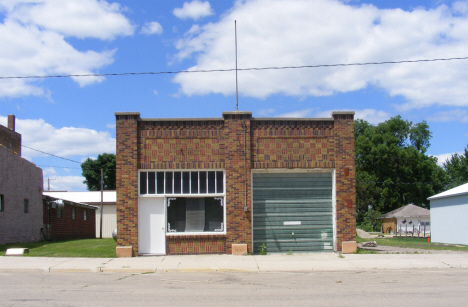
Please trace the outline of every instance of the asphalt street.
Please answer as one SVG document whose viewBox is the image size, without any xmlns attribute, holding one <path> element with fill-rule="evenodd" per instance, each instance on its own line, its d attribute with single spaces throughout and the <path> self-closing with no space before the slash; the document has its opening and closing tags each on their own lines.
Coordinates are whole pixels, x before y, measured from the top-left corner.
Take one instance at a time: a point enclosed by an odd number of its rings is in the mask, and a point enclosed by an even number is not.
<svg viewBox="0 0 468 307">
<path fill-rule="evenodd" d="M 370 306 L 462 306 L 466 304 L 466 290 L 468 286 L 468 269 L 446 269 L 379 270 L 363 271 L 293 272 L 244 273 L 228 272 L 217 272 L 205 273 L 201 272 L 137 273 L 56 273 L 32 271 L 24 272 L 0 273 L 0 306 L 136 306 L 140 305 L 155 306 L 218 306 L 222 305 L 233 306 L 243 305 L 248 306 Z"/>
</svg>

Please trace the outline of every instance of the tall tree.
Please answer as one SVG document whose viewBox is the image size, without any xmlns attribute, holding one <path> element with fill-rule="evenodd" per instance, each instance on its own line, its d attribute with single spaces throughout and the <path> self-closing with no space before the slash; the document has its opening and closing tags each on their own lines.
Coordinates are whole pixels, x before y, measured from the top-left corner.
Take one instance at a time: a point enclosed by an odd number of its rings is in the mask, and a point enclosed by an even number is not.
<svg viewBox="0 0 468 307">
<path fill-rule="evenodd" d="M 116 157 L 114 154 L 104 153 L 100 154 L 96 160 L 89 158 L 81 164 L 82 171 L 82 175 L 85 177 L 85 181 L 82 182 L 86 184 L 89 191 L 99 191 L 101 188 L 101 177 L 100 173 L 103 168 L 103 190 L 116 190 Z"/>
<path fill-rule="evenodd" d="M 468 182 L 468 144 L 464 151 L 464 153 L 460 154 L 456 153 L 442 165 L 447 173 L 450 184 L 449 184 L 448 188 L 452 188 Z"/>
<path fill-rule="evenodd" d="M 410 121 L 403 120 L 399 115 L 375 126 L 363 120 L 355 120 L 356 175 L 357 209 L 357 224 L 368 222 L 375 225 L 372 221 L 365 221 L 366 218 L 378 216 L 376 212 L 385 213 L 410 203 L 425 207 L 430 207 L 427 198 L 443 190 L 446 177 L 444 170 L 438 165 L 436 158 L 425 155 L 432 135 L 426 122 L 414 124 Z"/>
</svg>

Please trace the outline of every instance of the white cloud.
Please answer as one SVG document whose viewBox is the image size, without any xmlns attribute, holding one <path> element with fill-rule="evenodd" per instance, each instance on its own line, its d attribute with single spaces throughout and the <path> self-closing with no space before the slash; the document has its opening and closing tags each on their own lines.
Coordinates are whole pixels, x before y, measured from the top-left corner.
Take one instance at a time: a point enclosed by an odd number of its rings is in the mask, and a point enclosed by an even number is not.
<svg viewBox="0 0 468 307">
<path fill-rule="evenodd" d="M 373 109 L 366 109 L 362 110 L 356 110 L 355 117 L 355 119 L 362 119 L 370 123 L 371 124 L 375 125 L 385 121 L 391 118 L 390 114 L 384 111 L 381 111 Z"/>
<path fill-rule="evenodd" d="M 49 167 L 41 169 L 43 170 L 43 176 L 45 179 L 45 181 L 47 177 L 55 176 L 57 173 L 54 167 Z"/>
<path fill-rule="evenodd" d="M 0 2 L 0 10 L 5 16 L 0 25 L 0 59 L 0 70 L 3 76 L 18 76 L 68 74 L 90 74 L 97 69 L 112 64 L 115 50 L 108 50 L 98 51 L 90 50 L 80 51 L 74 48 L 66 39 L 68 37 L 104 39 L 108 40 L 119 36 L 132 35 L 134 28 L 122 13 L 122 8 L 117 4 L 94 0 L 70 0 L 66 1 L 56 0 L 12 0 Z M 0 83 L 0 97 L 16 97 L 33 95 L 40 96 L 50 96 L 49 91 L 41 86 L 38 80 L 30 79 L 2 79 Z M 103 77 L 76 77 L 72 79 L 81 86 L 103 81 Z"/>
<path fill-rule="evenodd" d="M 106 128 L 111 129 L 115 129 L 116 128 L 116 124 L 114 123 L 108 123 L 107 125 L 106 123 Z"/>
<path fill-rule="evenodd" d="M 437 164 L 442 167 L 444 162 L 445 162 L 452 157 L 455 153 L 460 154 L 462 153 L 460 152 L 456 152 L 452 153 L 449 153 L 436 155 L 432 155 L 432 156 L 437 158 L 438 160 Z"/>
<path fill-rule="evenodd" d="M 234 19 L 238 21 L 238 68 L 372 62 L 461 57 L 465 57 L 468 49 L 468 10 L 464 9 L 468 2 L 462 1 L 450 7 L 444 5 L 428 10 L 419 8 L 409 11 L 398 9 L 381 10 L 371 5 L 351 5 L 335 0 L 317 0 L 313 1 L 291 0 L 287 2 L 280 0 L 259 0 L 245 1 L 237 0 L 233 8 L 216 23 L 209 23 L 189 32 L 175 44 L 179 51 L 174 57 L 177 61 L 195 57 L 197 63 L 189 70 L 208 69 L 230 69 L 235 67 L 233 36 Z M 371 86 L 382 89 L 392 96 L 403 96 L 407 103 L 400 107 L 405 109 L 426 107 L 432 105 L 468 106 L 468 74 L 468 60 L 434 62 L 304 69 L 293 69 L 239 72 L 239 87 L 241 95 L 259 98 L 264 98 L 276 94 L 301 97 L 306 96 L 325 96 L 337 93 L 355 91 Z M 232 96 L 235 92 L 235 72 L 220 72 L 207 74 L 179 74 L 172 80 L 179 84 L 181 93 L 187 95 L 204 95 L 214 93 Z"/>
<path fill-rule="evenodd" d="M 116 141 L 108 132 L 102 131 L 96 131 L 91 129 L 70 127 L 56 128 L 46 122 L 42 119 L 20 119 L 16 118 L 16 131 L 22 135 L 22 144 L 26 146 L 62 157 L 83 156 L 95 155 L 103 153 L 115 153 L 116 145 Z M 22 154 L 25 158 L 41 157 L 48 156 L 39 152 L 23 147 Z M 0 116 L 0 124 L 5 125 L 8 118 Z"/>
<path fill-rule="evenodd" d="M 271 115 L 275 113 L 275 109 L 271 108 L 267 109 L 261 109 L 257 111 L 258 115 L 261 116 L 265 117 Z"/>
<path fill-rule="evenodd" d="M 145 23 L 140 32 L 140 33 L 149 35 L 156 34 L 161 34 L 163 33 L 163 29 L 161 25 L 157 22 L 148 22 L 146 23 Z"/>
<path fill-rule="evenodd" d="M 81 176 L 54 176 L 55 180 L 51 180 L 50 183 L 50 187 L 51 191 L 86 191 L 87 189 L 86 185 L 82 182 L 86 179 L 85 178 Z M 47 189 L 47 182 L 44 186 L 44 189 Z"/>
<path fill-rule="evenodd" d="M 304 117 L 321 118 L 331 118 L 334 111 L 355 111 L 354 119 L 361 119 L 365 120 L 374 125 L 389 119 L 391 116 L 388 112 L 372 109 L 354 110 L 346 109 L 337 110 L 339 109 L 332 110 L 313 111 L 317 109 L 309 108 L 307 109 L 301 110 L 284 113 L 274 117 L 291 117 L 300 118 Z M 272 109 L 268 109 L 270 110 L 275 111 Z"/>
<path fill-rule="evenodd" d="M 15 0 L 0 4 L 7 12 L 7 19 L 18 21 L 22 24 L 27 25 L 35 25 L 43 29 L 59 34 L 80 38 L 114 39 L 117 36 L 133 34 L 134 28 L 122 13 L 124 9 L 117 3 L 110 3 L 100 0 L 69 0 L 65 1 L 61 0 Z"/>
<path fill-rule="evenodd" d="M 183 7 L 181 8 L 175 8 L 172 13 L 177 17 L 181 19 L 190 19 L 197 20 L 204 17 L 214 14 L 208 1 L 203 2 L 196 0 L 189 2 L 184 2 Z"/>
<path fill-rule="evenodd" d="M 281 117 L 296 118 L 311 117 L 308 115 L 310 115 L 313 109 L 304 109 L 306 110 L 302 110 L 285 113 L 275 116 L 276 117 Z"/>
<path fill-rule="evenodd" d="M 428 118 L 429 121 L 440 122 L 456 122 L 467 123 L 468 121 L 468 111 L 459 109 L 455 109 L 453 110 L 439 112 L 433 115 Z"/>
</svg>

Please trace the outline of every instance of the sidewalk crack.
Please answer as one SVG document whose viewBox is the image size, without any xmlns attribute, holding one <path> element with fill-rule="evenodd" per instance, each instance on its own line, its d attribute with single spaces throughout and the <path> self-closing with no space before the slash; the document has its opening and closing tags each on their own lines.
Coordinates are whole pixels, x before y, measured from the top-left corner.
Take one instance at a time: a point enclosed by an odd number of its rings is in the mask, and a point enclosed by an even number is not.
<svg viewBox="0 0 468 307">
<path fill-rule="evenodd" d="M 255 260 L 258 271 L 260 271 L 260 269 L 255 255 L 253 255 L 254 259 Z"/>
</svg>

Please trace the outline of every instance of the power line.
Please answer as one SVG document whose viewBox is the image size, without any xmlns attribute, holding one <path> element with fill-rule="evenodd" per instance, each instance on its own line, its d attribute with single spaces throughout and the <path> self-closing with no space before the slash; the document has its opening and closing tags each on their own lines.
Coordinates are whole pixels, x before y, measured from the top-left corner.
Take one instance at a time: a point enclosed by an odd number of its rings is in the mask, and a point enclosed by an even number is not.
<svg viewBox="0 0 468 307">
<path fill-rule="evenodd" d="M 82 166 L 82 162 L 80 162 L 70 159 L 59 156 L 49 153 L 36 149 L 30 147 L 25 145 L 21 145 L 21 146 L 38 152 L 51 156 L 58 158 L 76 163 L 78 163 Z M 54 166 L 40 165 L 43 166 L 48 167 L 67 168 L 78 169 L 82 169 L 83 167 L 83 166 L 80 168 L 64 167 L 58 166 Z M 92 166 L 91 168 L 96 168 L 108 170 L 116 170 L 102 167 L 97 167 Z M 86 166 L 85 167 L 86 169 Z"/>
<path fill-rule="evenodd" d="M 59 156 L 49 153 L 39 150 L 29 147 L 25 145 L 21 145 L 21 146 L 35 151 L 40 152 L 44 154 L 48 155 L 65 160 L 70 161 L 72 162 L 81 164 L 82 163 L 71 159 L 70 159 Z"/>
<path fill-rule="evenodd" d="M 407 60 L 397 61 L 372 62 L 356 63 L 323 64 L 315 65 L 290 66 L 270 67 L 266 67 L 238 68 L 237 71 L 251 71 L 272 70 L 295 69 L 312 68 L 358 66 L 376 65 L 395 64 L 409 63 L 430 62 L 442 61 L 463 60 L 468 59 L 468 56 L 466 57 L 443 58 L 433 59 Z M 0 76 L 0 79 L 33 79 L 56 78 L 81 77 L 96 77 L 138 75 L 153 75 L 168 74 L 191 73 L 203 73 L 236 71 L 235 67 L 230 69 L 195 70 L 166 71 L 152 72 L 137 72 L 115 73 L 87 74 L 77 74 L 57 75 L 35 76 Z"/>
</svg>

